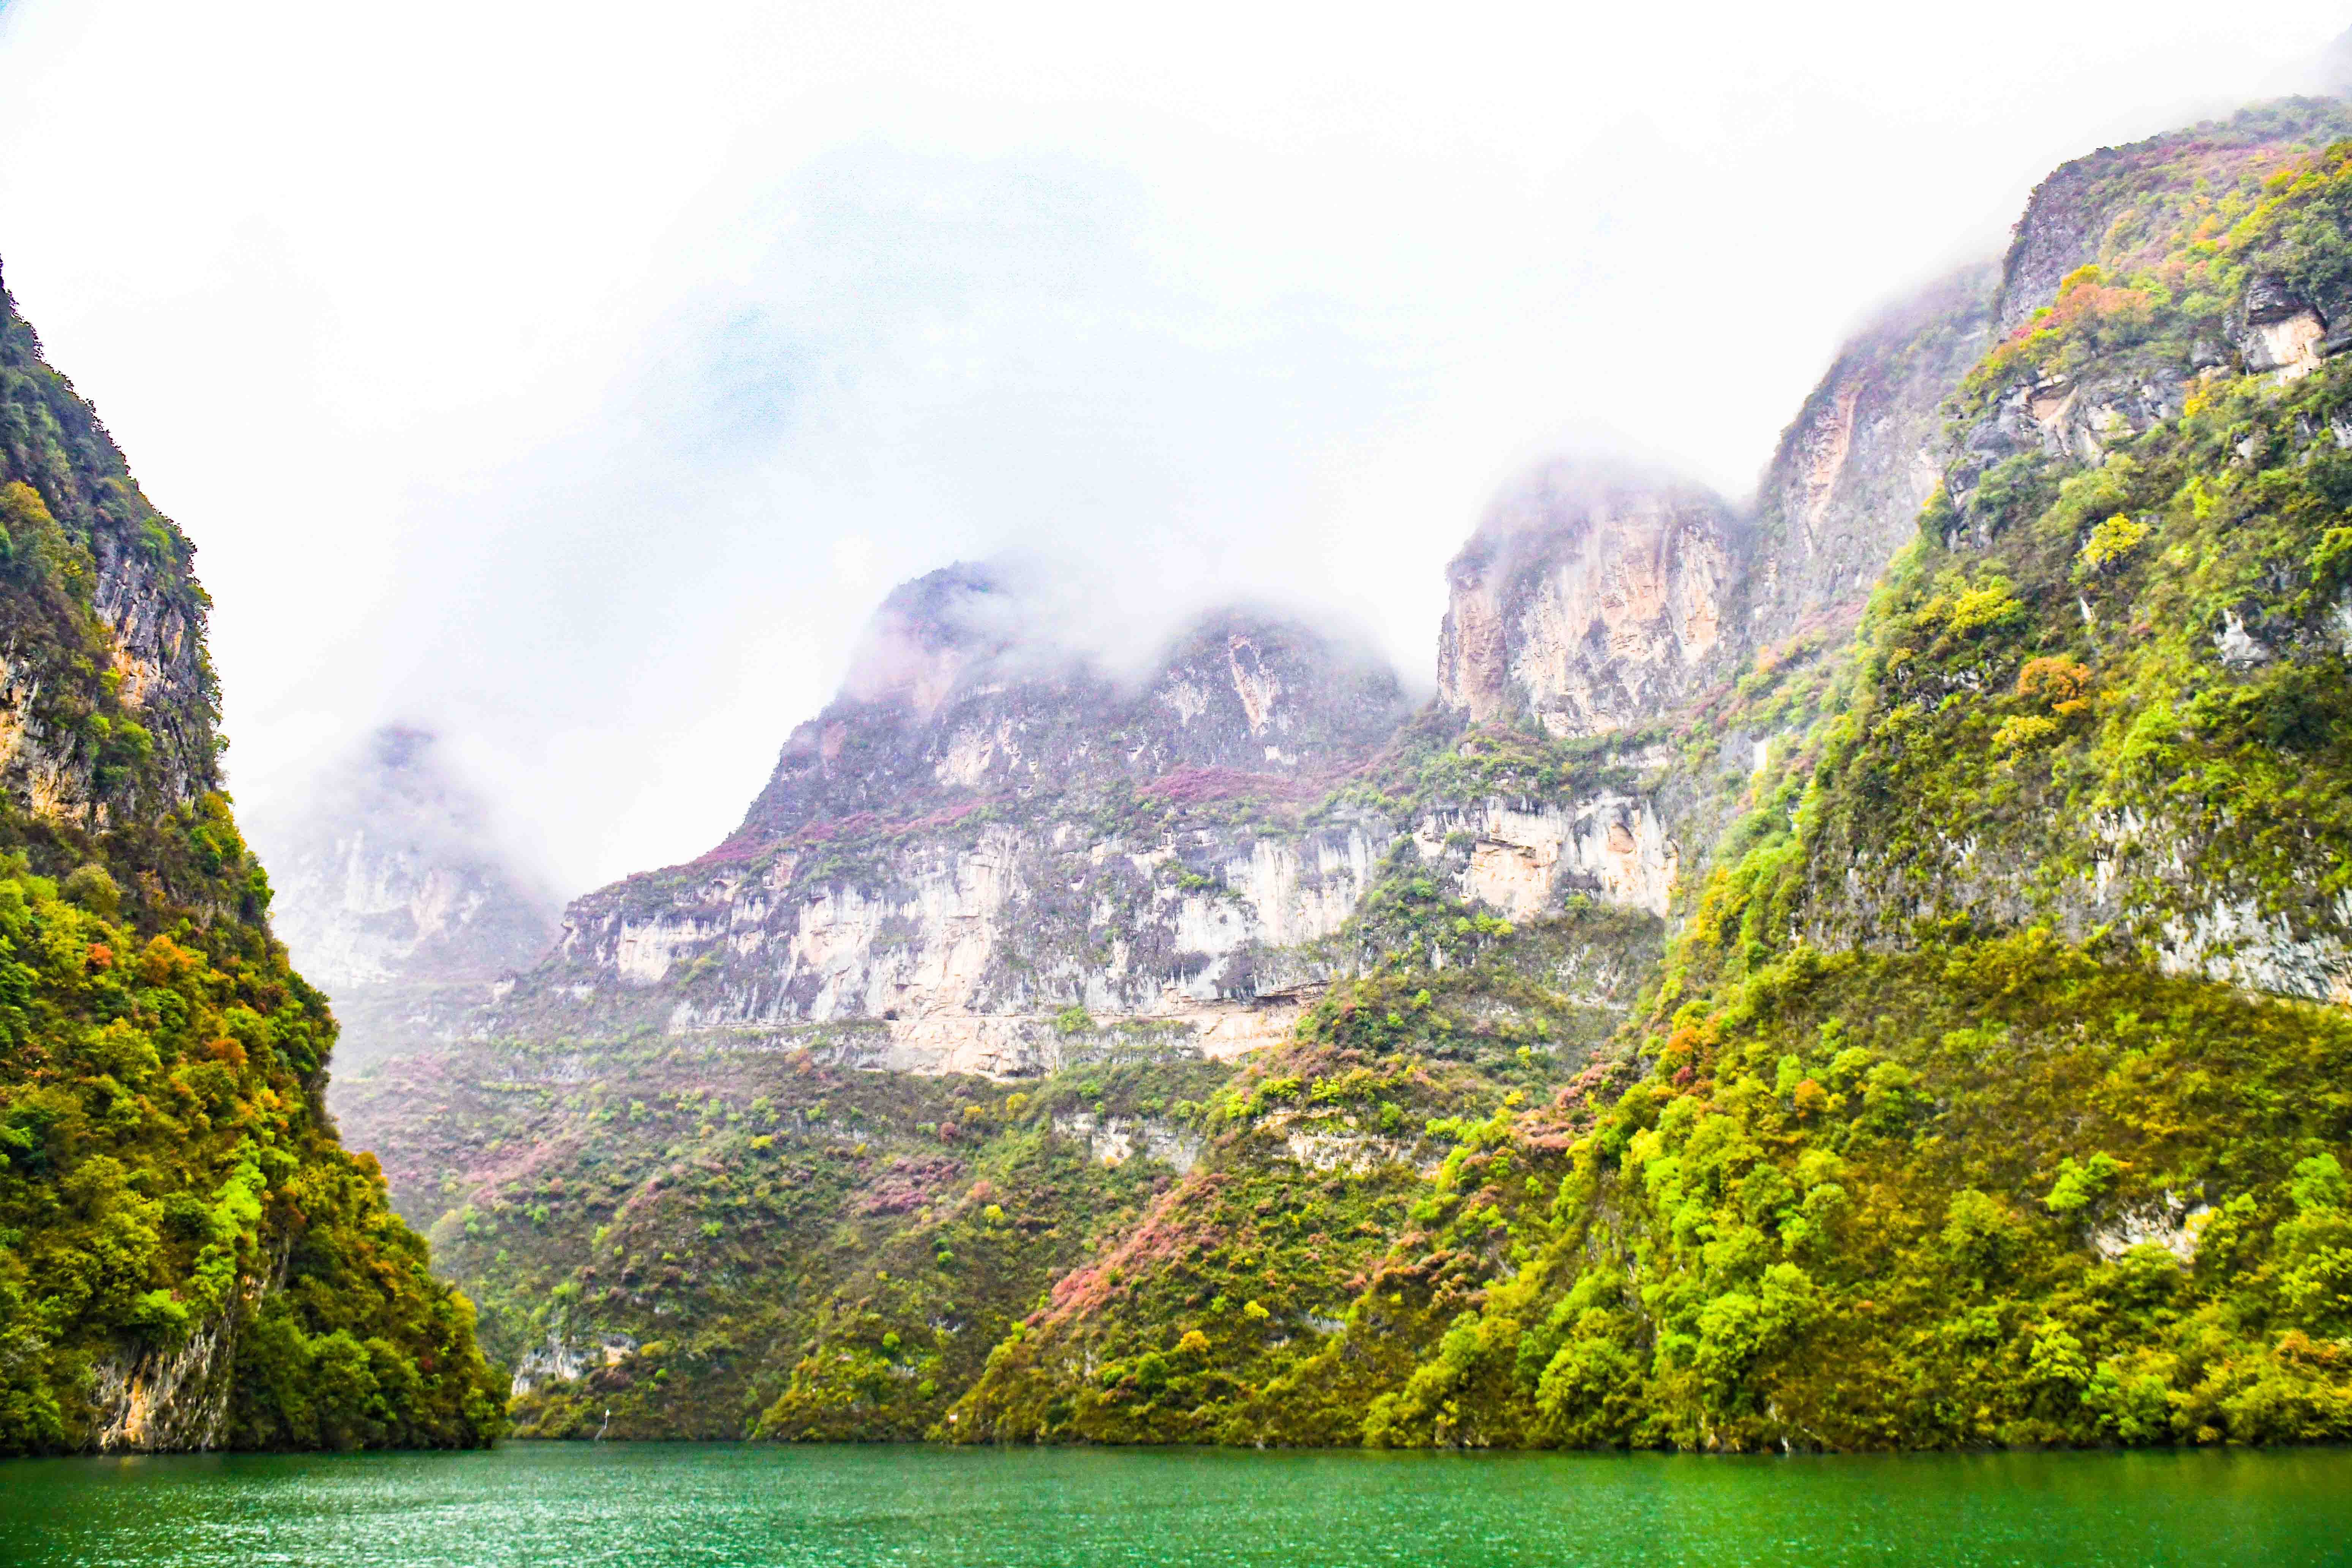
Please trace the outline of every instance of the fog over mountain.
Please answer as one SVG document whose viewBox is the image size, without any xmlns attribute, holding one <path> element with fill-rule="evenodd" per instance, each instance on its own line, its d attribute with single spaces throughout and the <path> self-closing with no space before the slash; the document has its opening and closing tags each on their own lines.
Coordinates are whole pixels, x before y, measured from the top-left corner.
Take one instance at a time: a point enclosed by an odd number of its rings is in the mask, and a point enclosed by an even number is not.
<svg viewBox="0 0 2352 1568">
<path fill-rule="evenodd" d="M 1212 6 L 1175 30 L 1064 6 L 989 16 L 919 7 L 712 5 L 658 17 L 636 8 L 419 5 L 384 13 L 19 0 L 0 11 L 0 213 L 45 216 L 0 225 L 13 285 L 171 510 L 204 544 L 240 799 L 278 816 L 327 756 L 394 720 L 430 726 L 494 795 L 533 803 L 526 846 L 566 891 L 697 852 L 725 832 L 783 732 L 835 689 L 856 629 L 893 582 L 1016 546 L 1087 565 L 1106 626 L 1170 629 L 1215 597 L 1275 593 L 1344 610 L 1426 692 L 1444 562 L 1499 484 L 1562 447 L 1660 458 L 1737 496 L 1845 331 L 1908 285 L 1997 249 L 2032 176 L 2063 157 L 2297 85 L 2341 16 L 2311 3 L 2241 16 L 2168 3 L 2111 17 L 1997 4 L 1961 31 L 1856 6 L 1510 16 L 1444 33 L 1380 12 L 1343 25 Z"/>
<path fill-rule="evenodd" d="M 480 1003 L 503 975 L 534 964 L 556 938 L 559 906 L 536 868 L 515 858 L 512 825 L 468 784 L 431 731 L 389 724 L 318 768 L 311 788 L 281 817 L 257 817 L 248 829 L 273 870 L 273 926 L 308 977 L 331 994 L 342 1027 L 340 1065 L 357 1068 L 386 1049 L 435 1038 L 459 1015 Z"/>
</svg>

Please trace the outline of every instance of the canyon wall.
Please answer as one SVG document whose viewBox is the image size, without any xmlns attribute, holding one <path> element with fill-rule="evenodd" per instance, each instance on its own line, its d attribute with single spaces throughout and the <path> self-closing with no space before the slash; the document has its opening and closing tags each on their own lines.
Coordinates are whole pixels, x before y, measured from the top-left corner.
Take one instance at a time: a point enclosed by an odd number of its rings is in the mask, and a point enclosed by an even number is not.
<svg viewBox="0 0 2352 1568">
<path fill-rule="evenodd" d="M 341 1027 L 338 1056 L 347 1071 L 389 1053 L 433 1045 L 463 1032 L 502 980 L 538 963 L 557 939 L 560 904 L 510 848 L 484 798 L 453 774 L 432 731 L 396 724 L 380 730 L 315 773 L 304 804 L 285 821 L 257 821 L 254 835 L 271 868 L 276 889 L 276 929 L 304 973 L 331 995 Z"/>
</svg>

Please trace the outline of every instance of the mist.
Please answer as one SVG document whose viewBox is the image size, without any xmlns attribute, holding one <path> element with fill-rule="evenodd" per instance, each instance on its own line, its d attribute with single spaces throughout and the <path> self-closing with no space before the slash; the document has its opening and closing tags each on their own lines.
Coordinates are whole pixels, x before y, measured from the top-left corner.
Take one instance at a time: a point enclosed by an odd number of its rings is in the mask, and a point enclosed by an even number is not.
<svg viewBox="0 0 2352 1568">
<path fill-rule="evenodd" d="M 393 10 L 16 0 L 0 11 L 0 259 L 53 359 L 100 407 L 152 496 L 199 544 L 240 808 L 264 820 L 289 815 L 326 759 L 392 720 L 429 727 L 563 891 L 696 855 L 734 826 L 791 727 L 832 697 L 866 616 L 898 580 L 1009 550 L 1070 566 L 1066 639 L 1134 648 L 1222 599 L 1303 605 L 1363 628 L 1418 691 L 1430 684 L 1445 563 L 1512 476 L 1560 449 L 1626 453 L 1742 495 L 1845 331 L 1902 289 L 1999 247 L 2032 184 L 2064 158 L 2306 85 L 2342 15 L 2318 4 L 2271 7 L 2259 28 L 2210 5 L 2157 4 L 2115 16 L 1988 4 L 1956 26 L 1880 6 L 1523 8 L 1435 22 L 1426 10 L 1189 8 L 1179 16 L 1076 7 L 413 5 Z"/>
</svg>

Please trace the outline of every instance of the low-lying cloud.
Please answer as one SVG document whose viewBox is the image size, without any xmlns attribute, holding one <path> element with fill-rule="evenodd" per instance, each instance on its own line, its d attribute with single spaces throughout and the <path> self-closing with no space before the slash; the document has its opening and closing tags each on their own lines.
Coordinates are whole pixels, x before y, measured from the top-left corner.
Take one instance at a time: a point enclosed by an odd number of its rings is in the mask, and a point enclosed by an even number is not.
<svg viewBox="0 0 2352 1568">
<path fill-rule="evenodd" d="M 1087 646 L 1140 647 L 1220 596 L 1320 605 L 1366 626 L 1412 684 L 1429 681 L 1444 568 L 1503 480 L 1566 443 L 1662 456 L 1728 496 L 1743 492 L 1844 330 L 1900 288 L 1997 247 L 2032 183 L 2061 158 L 2294 85 L 2341 19 L 2318 4 L 2273 6 L 2262 28 L 2185 2 L 2111 18 L 1997 3 L 1962 31 L 1871 6 L 1594 15 L 1549 7 L 1478 20 L 1196 7 L 1179 27 L 1137 13 L 720 4 L 662 16 L 637 7 L 420 5 L 394 11 L 18 0 L 0 16 L 0 253 L 55 358 L 101 406 L 154 496 L 200 543 L 241 799 L 266 816 L 303 793 L 316 761 L 391 718 L 431 726 L 568 889 L 695 854 L 731 828 L 790 727 L 830 698 L 863 620 L 896 581 L 953 561 L 1025 550 L 1091 585 L 1049 611 Z"/>
</svg>

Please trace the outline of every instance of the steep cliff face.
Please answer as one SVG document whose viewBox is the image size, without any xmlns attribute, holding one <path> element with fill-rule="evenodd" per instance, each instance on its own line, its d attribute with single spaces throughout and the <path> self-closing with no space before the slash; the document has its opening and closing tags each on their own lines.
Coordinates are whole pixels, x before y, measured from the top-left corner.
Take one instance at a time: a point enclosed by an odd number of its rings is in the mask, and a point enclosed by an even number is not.
<svg viewBox="0 0 2352 1568">
<path fill-rule="evenodd" d="M 1889 561 L 1915 535 L 1916 514 L 1943 479 L 1943 403 L 1987 346 L 1996 271 L 1980 265 L 1939 280 L 1885 311 L 1847 343 L 1780 441 L 1751 508 L 1741 509 L 1688 482 L 1615 465 L 1556 463 L 1539 468 L 1506 491 L 1448 570 L 1449 605 L 1439 641 L 1440 702 L 1478 724 L 1518 714 L 1556 737 L 1606 735 L 1677 719 L 1764 653 L 1771 663 L 1837 650 Z"/>
<path fill-rule="evenodd" d="M 1990 345 L 1990 316 L 1998 271 L 1983 264 L 1943 279 L 1884 312 L 1849 342 L 1781 437 L 1759 489 L 1750 564 L 1739 592 L 1744 651 L 1750 654 L 1819 632 L 1833 642 L 1856 620 L 1890 560 L 1916 536 L 1917 513 L 1942 480 L 1944 401 Z"/>
<path fill-rule="evenodd" d="M 1409 921 L 1377 920 L 1385 962 L 1320 1001 L 1288 1047 L 1253 1058 L 1224 1091 L 1242 1114 L 1113 1251 L 1065 1278 L 940 1426 L 957 1437 L 1762 1447 L 2318 1440 L 2352 1431 L 2340 1251 L 2352 1228 L 2352 1099 L 2338 1090 L 2352 1052 L 2341 974 L 2352 709 L 2347 709 L 2348 373 L 2328 352 L 2328 288 L 2352 247 L 2352 161 L 2310 142 L 2252 145 L 2245 126 L 2310 120 L 2292 107 L 2183 134 L 2209 178 L 2184 185 L 2166 155 L 2071 205 L 2044 189 L 2008 269 L 2015 288 L 2065 254 L 2066 279 L 1968 370 L 1916 537 L 1880 584 L 1854 659 L 1793 659 L 1764 638 L 1732 682 L 1678 716 L 1649 798 L 1686 836 L 1728 796 L 1727 832 L 1685 863 L 1685 920 L 1613 1064 L 1592 1063 L 1542 1100 L 1502 1096 L 1487 1121 L 1432 1117 L 1444 1156 L 1384 1137 L 1365 1093 L 1396 1094 L 1398 1050 L 1444 1050 L 1450 954 Z M 1800 526 L 1819 430 L 1839 426 L 1836 376 L 1782 448 L 1777 515 Z M 1786 584 L 1805 571 L 1801 526 L 1759 542 Z M 1475 762 L 1486 731 L 1469 730 L 1447 765 Z M 1572 777 L 1601 753 L 1568 750 L 1556 764 Z M 1392 1229 L 1385 1248 L 1353 1249 L 1364 1227 Z M 1503 973 L 1540 973 L 1530 953 L 1510 951 Z M 1824 605 L 1846 591 L 1834 571 L 1815 580 Z"/>
<path fill-rule="evenodd" d="M 38 342 L 0 289 L 0 1451 L 478 1443 L 499 1428 L 499 1385 L 475 1347 L 466 1302 L 429 1276 L 422 1243 L 389 1215 L 376 1168 L 342 1152 L 317 1100 L 333 1029 L 322 999 L 291 971 L 266 923 L 268 886 L 218 794 L 213 679 L 204 649 L 205 602 L 184 536 L 150 506 L 92 413 L 41 359 Z"/>
<path fill-rule="evenodd" d="M 572 905 L 556 954 L 463 1031 L 483 1037 L 781 1030 L 869 1065 L 1007 1075 L 1038 1070 L 1069 1044 L 1064 1014 L 1181 1023 L 1208 1051 L 1224 1056 L 1285 1038 L 1304 1000 L 1350 956 L 1330 945 L 1386 857 L 1408 840 L 1433 864 L 1449 838 L 1475 846 L 1443 867 L 1454 892 L 1517 919 L 1546 912 L 1574 894 L 1665 916 L 1691 840 L 1706 843 L 1751 767 L 1692 774 L 1662 755 L 1607 789 L 1532 800 L 1486 792 L 1476 777 L 1352 787 L 1402 718 L 1392 673 L 1309 628 L 1255 611 L 1222 611 L 1195 623 L 1142 674 L 1116 678 L 1057 638 L 1051 587 L 1032 565 L 958 565 L 902 585 L 876 613 L 835 704 L 795 730 L 739 830 L 696 863 L 629 879 Z M 1552 464 L 1504 493 L 1448 573 L 1454 594 L 1440 639 L 1441 711 L 1476 728 L 1526 721 L 1554 739 L 1603 738 L 1678 722 L 1769 640 L 1790 685 L 1790 650 L 1827 653 L 1857 605 L 1857 584 L 1909 536 L 1939 431 L 1933 411 L 1980 341 L 1990 273 L 1980 268 L 1929 289 L 1850 343 L 1780 445 L 1753 519 L 1700 489 L 1628 469 Z M 1743 760 L 1804 716 L 1784 701 L 1738 744 Z"/>
<path fill-rule="evenodd" d="M 255 836 L 275 874 L 274 925 L 295 962 L 331 998 L 342 1026 L 337 1058 L 348 1070 L 385 1053 L 440 1042 L 463 1028 L 501 978 L 533 965 L 557 938 L 559 905 L 500 838 L 483 799 L 450 773 L 430 731 L 395 725 L 373 733 L 355 752 L 320 771 L 299 815 L 283 825 L 258 825 Z"/>
<path fill-rule="evenodd" d="M 1192 626 L 1140 681 L 1120 681 L 1041 634 L 1019 577 L 1000 568 L 960 566 L 904 585 L 877 613 L 837 702 L 795 731 L 740 830 L 698 862 L 623 882 L 573 904 L 554 961 L 528 975 L 485 1025 L 486 1032 L 602 1032 L 643 1023 L 670 1030 L 870 1024 L 879 1032 L 854 1047 L 861 1059 L 922 1070 L 1031 1071 L 1056 1047 L 1055 1019 L 1066 1010 L 1186 1022 L 1212 1051 L 1229 1052 L 1280 1036 L 1296 1006 L 1286 993 L 1320 973 L 1307 948 L 1339 929 L 1396 829 L 1375 813 L 1312 805 L 1372 754 L 1401 715 L 1393 673 L 1299 624 L 1243 610 L 1215 613 Z"/>
<path fill-rule="evenodd" d="M 2031 279 L 2083 215 L 2063 203 L 2070 193 L 2096 212 L 2124 204 L 2049 303 L 2025 318 L 1977 369 L 1955 405 L 1958 432 L 1917 558 L 1900 574 L 1874 652 L 1882 673 L 1853 773 L 1828 797 L 1812 927 L 1823 940 L 1903 944 L 1916 930 L 1958 919 L 2050 927 L 2137 960 L 2262 991 L 2339 1002 L 2352 996 L 2352 905 L 2343 894 L 2332 699 L 2347 644 L 2327 533 L 2347 495 L 2338 479 L 2352 419 L 2326 369 L 2334 339 L 2316 300 L 2339 299 L 2347 250 L 2335 205 L 2341 172 L 2308 140 L 2340 124 L 2316 110 L 2291 120 L 2303 132 L 2252 141 L 2273 115 L 2142 144 L 2093 192 L 2071 164 L 2028 212 L 2007 271 Z M 1936 825 L 1892 822 L 1856 795 L 1860 777 L 1904 781 L 1896 799 L 1937 798 Z M 2185 167 L 2206 183 L 2184 192 Z"/>
<path fill-rule="evenodd" d="M 1555 737 L 1594 735 L 1627 729 L 1674 710 L 1719 672 L 1730 650 L 1723 616 L 1744 547 L 1738 521 L 1726 503 L 1697 487 L 1609 467 L 1556 464 L 1539 469 L 1503 496 L 1448 570 L 1449 606 L 1439 640 L 1440 700 L 1478 723 L 1521 711 Z"/>
</svg>

